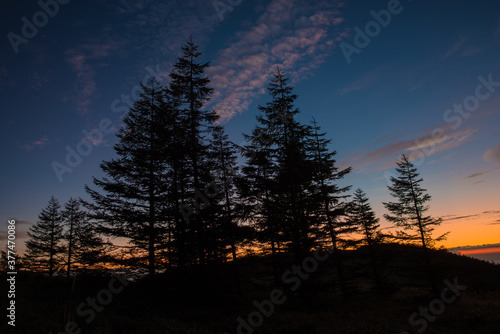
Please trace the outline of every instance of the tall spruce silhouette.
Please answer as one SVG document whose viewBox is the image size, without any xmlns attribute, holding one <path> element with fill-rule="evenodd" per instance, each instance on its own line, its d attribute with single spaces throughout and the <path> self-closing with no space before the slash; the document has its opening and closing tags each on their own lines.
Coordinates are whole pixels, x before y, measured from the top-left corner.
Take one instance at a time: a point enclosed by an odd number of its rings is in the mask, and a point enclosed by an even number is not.
<svg viewBox="0 0 500 334">
<path fill-rule="evenodd" d="M 358 231 L 363 235 L 362 242 L 368 247 L 374 278 L 378 288 L 381 289 L 381 283 L 378 265 L 378 259 L 376 251 L 376 246 L 380 239 L 380 223 L 373 210 L 365 193 L 359 188 L 354 191 L 353 199 L 350 204 L 348 212 L 350 220 L 359 226 L 360 230 Z"/>
<path fill-rule="evenodd" d="M 65 208 L 62 212 L 62 216 L 64 223 L 67 228 L 64 234 L 64 237 L 67 242 L 67 277 L 71 276 L 70 275 L 72 262 L 73 260 L 75 245 L 76 240 L 78 231 L 83 223 L 85 218 L 85 214 L 80 210 L 79 205 L 80 207 L 79 201 L 71 197 L 68 202 L 65 204 Z"/>
<path fill-rule="evenodd" d="M 277 260 L 277 254 L 280 250 L 280 245 L 284 240 L 283 234 L 280 228 L 280 215 L 278 211 L 278 200 L 275 195 L 276 184 L 277 166 L 273 158 L 273 151 L 271 147 L 272 137 L 268 132 L 264 126 L 257 125 L 251 134 L 243 134 L 247 143 L 241 150 L 243 156 L 246 160 L 246 164 L 242 168 L 242 177 L 236 179 L 239 195 L 242 201 L 241 209 L 241 220 L 252 222 L 252 226 L 256 232 L 256 240 L 265 248 L 269 244 L 271 253 L 275 283 L 278 284 L 279 280 L 279 276 Z M 258 114 L 257 119 L 263 118 Z"/>
<path fill-rule="evenodd" d="M 326 139 L 326 133 L 322 132 L 320 127 L 313 117 L 312 126 L 308 149 L 311 161 L 313 162 L 313 189 L 311 192 L 312 201 L 318 206 L 314 209 L 317 214 L 315 216 L 321 227 L 322 234 L 317 237 L 324 239 L 322 235 L 326 235 L 330 240 L 330 244 L 333 250 L 333 258 L 339 279 L 340 286 L 345 297 L 348 294 L 346 281 L 342 264 L 341 248 L 346 241 L 346 237 L 357 230 L 356 224 L 346 219 L 346 210 L 348 202 L 345 200 L 349 197 L 348 192 L 352 186 L 339 186 L 338 182 L 351 172 L 351 166 L 340 170 L 337 165 L 335 157 L 338 153 L 330 148 L 332 139 Z"/>
<path fill-rule="evenodd" d="M 307 223 L 300 206 L 305 202 L 300 201 L 304 186 L 302 178 L 308 175 L 305 164 L 304 145 L 307 129 L 294 120 L 294 116 L 299 112 L 294 106 L 294 102 L 297 97 L 292 91 L 292 87 L 288 85 L 288 80 L 282 71 L 278 67 L 267 88 L 271 101 L 264 106 L 259 106 L 260 113 L 257 117 L 258 124 L 251 135 L 244 135 L 248 143 L 245 147 L 245 155 L 247 159 L 247 165 L 243 170 L 246 177 L 252 185 L 247 193 L 258 209 L 255 215 L 260 216 L 259 225 L 260 231 L 264 233 L 264 239 L 270 240 L 273 257 L 275 257 L 276 249 L 280 242 L 284 242 L 287 247 L 294 252 L 297 260 L 303 253 L 303 247 L 308 238 L 303 238 L 307 233 Z"/>
<path fill-rule="evenodd" d="M 63 262 L 63 256 L 65 249 L 63 242 L 63 228 L 59 202 L 53 195 L 49 201 L 47 207 L 42 210 L 38 217 L 38 221 L 29 230 L 27 234 L 29 238 L 26 242 L 26 249 L 25 258 L 29 267 L 36 269 L 48 270 L 50 277 L 54 272 Z"/>
<path fill-rule="evenodd" d="M 267 118 L 267 129 L 273 138 L 274 152 L 277 168 L 275 195 L 278 199 L 279 209 L 281 216 L 281 229 L 289 245 L 289 249 L 294 253 L 296 261 L 300 261 L 314 245 L 315 239 L 310 236 L 314 234 L 314 225 L 307 215 L 311 204 L 309 193 L 311 183 L 312 165 L 308 159 L 307 152 L 307 141 L 310 130 L 309 126 L 300 124 L 296 118 L 299 111 L 294 105 L 297 95 L 293 93 L 293 87 L 288 84 L 289 80 L 278 67 L 269 85 L 268 92 L 272 100 L 264 106 L 260 108 Z"/>
<path fill-rule="evenodd" d="M 104 233 L 113 237 L 119 237 L 128 239 L 138 252 L 132 254 L 131 264 L 139 265 L 147 267 L 150 276 L 155 274 L 156 264 L 158 253 L 167 230 L 164 214 L 164 205 L 167 197 L 169 184 L 166 179 L 166 138 L 169 134 L 168 128 L 165 122 L 165 114 L 168 108 L 165 104 L 164 91 L 158 80 L 152 78 L 145 84 L 141 84 L 142 91 L 139 98 L 133 105 L 123 119 L 124 127 L 120 129 L 117 135 L 119 141 L 114 146 L 114 150 L 119 157 L 111 160 L 102 162 L 101 167 L 108 177 L 101 179 L 94 178 L 94 184 L 101 189 L 102 193 L 85 186 L 93 201 L 84 203 L 92 213 L 92 217 L 101 225 Z"/>
<path fill-rule="evenodd" d="M 433 247 L 435 243 L 444 240 L 448 232 L 437 237 L 433 237 L 432 233 L 442 222 L 442 218 L 434 218 L 425 214 L 429 209 L 428 203 L 432 198 L 421 185 L 423 179 L 419 178 L 419 174 L 414 166 L 409 160 L 407 156 L 403 155 L 401 159 L 397 164 L 396 170 L 400 176 L 390 178 L 392 185 L 388 186 L 390 193 L 398 201 L 394 202 L 383 202 L 383 206 L 392 213 L 383 215 L 390 222 L 401 229 L 397 230 L 397 238 L 404 242 L 421 244 L 424 253 L 425 261 L 431 285 L 435 294 L 439 292 L 434 278 L 435 274 L 431 264 L 429 249 Z"/>
<path fill-rule="evenodd" d="M 276 247 L 282 242 L 295 256 L 297 262 L 318 243 L 322 227 L 340 213 L 335 207 L 349 187 L 340 188 L 335 183 L 351 170 L 349 169 L 339 171 L 333 158 L 336 152 L 331 152 L 327 146 L 330 141 L 323 138 L 324 134 L 319 133 L 317 128 L 302 124 L 297 120 L 298 110 L 295 106 L 296 95 L 283 72 L 278 67 L 267 88 L 271 101 L 258 109 L 262 112 L 257 116 L 258 124 L 250 135 L 245 135 L 247 142 L 244 152 L 247 162 L 243 171 L 250 184 L 246 190 L 247 198 L 254 203 L 255 212 L 260 230 L 271 244 L 272 255 L 276 253 Z"/>
<path fill-rule="evenodd" d="M 64 240 L 66 241 L 67 255 L 66 265 L 67 269 L 67 276 L 69 277 L 71 270 L 91 268 L 97 264 L 104 261 L 106 249 L 105 243 L 99 234 L 92 221 L 90 221 L 87 213 L 81 209 L 81 199 L 70 198 L 61 212 L 64 226 Z"/>
<path fill-rule="evenodd" d="M 206 233 L 213 217 L 213 210 L 211 196 L 213 189 L 207 189 L 213 180 L 211 172 L 210 142 L 208 137 L 214 131 L 214 122 L 219 118 L 214 111 L 205 108 L 211 97 L 213 89 L 209 87 L 210 80 L 204 75 L 209 64 L 200 62 L 201 52 L 191 36 L 182 48 L 183 53 L 178 59 L 170 75 L 171 81 L 169 90 L 172 98 L 176 103 L 180 125 L 185 132 L 183 162 L 184 178 L 178 187 L 182 187 L 181 192 L 191 200 L 182 202 L 180 207 L 186 226 L 182 227 L 178 237 L 194 236 L 191 245 L 196 251 L 193 260 L 202 265 L 206 262 L 208 243 Z"/>
<path fill-rule="evenodd" d="M 214 164 L 212 168 L 215 175 L 214 183 L 218 185 L 217 189 L 219 193 L 219 201 L 217 217 L 217 228 L 212 231 L 216 243 L 220 244 L 217 248 L 221 254 L 225 259 L 228 246 L 234 262 L 237 256 L 237 241 L 241 239 L 240 229 L 238 223 L 238 211 L 237 207 L 239 203 L 237 196 L 235 185 L 235 181 L 239 176 L 239 169 L 237 163 L 237 149 L 235 144 L 230 141 L 222 126 L 216 126 L 214 129 L 212 146 L 211 151 L 212 151 Z"/>
<path fill-rule="evenodd" d="M 174 96 L 169 87 L 165 87 L 165 94 L 166 105 L 165 120 L 166 126 L 170 133 L 166 139 L 166 146 L 168 149 L 164 152 L 168 166 L 167 177 L 170 183 L 165 212 L 171 219 L 168 220 L 168 227 L 166 239 L 164 240 L 166 256 L 169 266 L 176 266 L 184 268 L 187 264 L 193 262 L 195 257 L 195 253 L 192 249 L 193 242 L 188 227 L 189 220 L 192 210 L 185 210 L 186 207 L 190 208 L 192 196 L 185 185 L 189 185 L 189 174 L 187 150 L 189 143 L 187 136 L 187 129 L 188 125 L 185 119 L 181 117 L 181 113 L 180 106 L 182 102 L 182 96 Z"/>
<path fill-rule="evenodd" d="M 324 229 L 329 237 L 333 248 L 337 247 L 339 235 L 335 230 L 336 226 L 335 221 L 336 218 L 345 216 L 346 200 L 349 196 L 348 192 L 352 186 L 339 186 L 338 182 L 351 172 L 352 168 L 348 167 L 340 170 L 335 159 L 337 152 L 330 148 L 332 140 L 326 138 L 326 133 L 322 132 L 320 127 L 313 117 L 312 124 L 312 129 L 310 137 L 308 150 L 313 164 L 313 182 L 314 190 L 312 193 L 313 200 L 318 203 L 320 214 L 319 218 L 323 221 Z"/>
</svg>

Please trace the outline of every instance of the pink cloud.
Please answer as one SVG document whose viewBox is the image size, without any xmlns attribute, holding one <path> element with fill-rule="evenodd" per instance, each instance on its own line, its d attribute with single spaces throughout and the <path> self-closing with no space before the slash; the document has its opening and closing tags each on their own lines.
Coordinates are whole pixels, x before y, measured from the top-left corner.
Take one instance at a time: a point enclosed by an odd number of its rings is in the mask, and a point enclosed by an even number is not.
<svg viewBox="0 0 500 334">
<path fill-rule="evenodd" d="M 330 54 L 341 36 L 345 36 L 344 31 L 337 31 L 335 27 L 343 21 L 337 9 L 342 4 L 334 1 L 314 1 L 305 3 L 297 0 L 272 0 L 253 26 L 247 30 L 239 33 L 240 38 L 218 54 L 212 66 L 208 71 L 208 75 L 211 79 L 211 85 L 216 89 L 210 106 L 216 110 L 223 121 L 245 111 L 257 97 L 265 93 L 265 88 L 276 66 L 280 66 L 294 83 L 307 77 L 324 62 L 325 58 Z"/>
<path fill-rule="evenodd" d="M 500 170 L 500 167 L 498 167 L 496 168 L 482 172 L 477 172 L 470 175 L 461 179 L 462 181 L 471 179 L 483 176 L 492 172 L 497 171 L 495 170 Z"/>
<path fill-rule="evenodd" d="M 483 157 L 485 161 L 500 163 L 500 145 L 496 145 L 496 146 L 490 148 L 485 152 Z"/>
<path fill-rule="evenodd" d="M 88 112 L 96 90 L 96 85 L 95 78 L 96 72 L 95 65 L 90 61 L 104 58 L 110 55 L 111 51 L 115 49 L 115 46 L 111 44 L 84 44 L 76 48 L 66 51 L 67 56 L 66 61 L 76 73 L 75 87 L 72 95 L 79 111 L 84 114 Z"/>
<path fill-rule="evenodd" d="M 410 160 L 416 160 L 422 158 L 427 158 L 438 153 L 443 152 L 464 144 L 470 141 L 475 130 L 467 129 L 453 131 L 448 125 L 441 128 L 440 135 L 434 135 L 430 133 L 414 139 L 404 139 L 390 143 L 371 151 L 357 152 L 346 158 L 346 164 L 353 167 L 356 170 L 361 170 L 369 166 L 374 166 L 378 170 L 385 170 L 395 166 L 400 159 L 401 154 L 406 154 Z"/>
<path fill-rule="evenodd" d="M 39 139 L 37 140 L 23 145 L 22 148 L 26 150 L 32 150 L 36 148 L 40 148 L 42 147 L 50 144 L 50 141 L 46 135 L 44 135 Z"/>
</svg>

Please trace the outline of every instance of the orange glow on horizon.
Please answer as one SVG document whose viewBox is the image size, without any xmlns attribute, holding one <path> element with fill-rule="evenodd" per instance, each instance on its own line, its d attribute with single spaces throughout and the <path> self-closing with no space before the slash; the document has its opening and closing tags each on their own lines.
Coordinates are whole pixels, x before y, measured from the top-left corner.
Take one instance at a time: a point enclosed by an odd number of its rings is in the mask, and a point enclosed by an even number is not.
<svg viewBox="0 0 500 334">
<path fill-rule="evenodd" d="M 485 217 L 475 217 L 475 218 L 459 220 L 451 222 L 444 222 L 441 226 L 437 227 L 433 236 L 437 237 L 445 232 L 449 232 L 447 239 L 439 244 L 444 246 L 446 248 L 451 248 L 463 246 L 470 246 L 490 244 L 496 244 L 500 242 L 500 225 L 491 224 L 493 219 L 487 216 Z"/>
<path fill-rule="evenodd" d="M 490 248 L 486 248 L 467 250 L 463 250 L 459 251 L 460 255 L 468 255 L 481 254 L 500 253 L 500 247 L 494 247 Z"/>
</svg>

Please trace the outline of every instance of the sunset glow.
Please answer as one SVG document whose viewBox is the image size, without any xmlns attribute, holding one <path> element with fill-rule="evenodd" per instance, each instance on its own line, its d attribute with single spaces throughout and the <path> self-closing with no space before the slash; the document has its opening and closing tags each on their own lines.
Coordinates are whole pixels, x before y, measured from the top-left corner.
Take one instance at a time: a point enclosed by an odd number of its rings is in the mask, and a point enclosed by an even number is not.
<svg viewBox="0 0 500 334">
<path fill-rule="evenodd" d="M 238 145 L 244 144 L 243 133 L 252 132 L 259 106 L 267 102 L 264 89 L 274 69 L 279 65 L 286 72 L 295 88 L 300 121 L 307 124 L 314 117 L 330 139 L 340 168 L 352 167 L 353 171 L 341 181 L 341 185 L 364 189 L 384 229 L 392 228 L 383 217 L 386 212 L 382 203 L 391 200 L 386 186 L 396 162 L 403 153 L 410 155 L 424 180 L 423 185 L 432 197 L 430 214 L 445 221 L 435 234 L 449 232 L 448 239 L 439 245 L 446 247 L 500 243 L 500 142 L 498 136 L 500 120 L 500 26 L 497 1 L 478 6 L 471 2 L 437 2 L 401 1 L 392 9 L 390 22 L 362 44 L 366 26 L 377 21 L 373 15 L 387 9 L 387 2 L 260 0 L 240 2 L 221 11 L 216 9 L 211 1 L 173 1 L 168 3 L 97 2 L 91 5 L 75 2 L 60 7 L 56 16 L 34 36 L 17 45 L 5 35 L 22 33 L 23 16 L 30 18 L 41 8 L 35 3 L 2 4 L 3 47 L 0 62 L 1 139 L 4 153 L 9 158 L 2 168 L 2 198 L 0 202 L 0 220 L 12 219 L 21 222 L 18 227 L 19 249 L 23 252 L 26 233 L 51 195 L 65 203 L 71 196 L 89 199 L 82 187 L 101 175 L 99 163 L 113 157 L 117 129 L 123 125 L 121 118 L 136 97 L 140 82 L 152 74 L 168 83 L 168 71 L 177 59 L 182 44 L 191 33 L 204 51 L 203 60 L 211 63 L 207 70 L 215 94 L 207 107 L 218 112 L 231 140 Z M 6 237 L 4 228 L 0 233 L 1 248 Z M 82 154 L 77 153 L 88 143 L 90 149 Z M 59 174 L 53 166 L 66 166 Z"/>
<path fill-rule="evenodd" d="M 493 248 L 489 248 L 477 249 L 460 251 L 459 253 L 462 255 L 468 255 L 483 254 L 500 253 L 500 247 L 491 247 Z"/>
</svg>

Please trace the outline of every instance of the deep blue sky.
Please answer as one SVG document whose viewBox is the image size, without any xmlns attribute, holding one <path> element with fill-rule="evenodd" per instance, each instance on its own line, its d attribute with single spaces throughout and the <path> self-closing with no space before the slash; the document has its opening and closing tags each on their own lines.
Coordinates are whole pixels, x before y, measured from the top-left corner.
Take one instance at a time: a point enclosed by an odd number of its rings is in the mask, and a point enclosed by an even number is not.
<svg viewBox="0 0 500 334">
<path fill-rule="evenodd" d="M 338 151 L 339 165 L 355 169 L 344 182 L 366 191 L 380 218 L 385 212 L 381 202 L 389 200 L 385 178 L 403 152 L 413 157 L 433 198 L 431 214 L 445 218 L 444 230 L 452 230 L 447 246 L 500 242 L 499 170 L 500 166 L 500 3 L 496 1 L 360 1 L 244 0 L 231 11 L 224 12 L 222 22 L 211 0 L 133 1 L 73 1 L 59 6 L 58 13 L 44 21 L 37 1 L 1 2 L 0 7 L 1 18 L 0 89 L 2 160 L 0 188 L 0 221 L 15 218 L 19 225 L 19 242 L 52 194 L 64 204 L 72 195 L 85 197 L 84 184 L 92 184 L 92 176 L 101 176 L 99 162 L 112 158 L 115 135 L 109 134 L 71 171 L 58 178 L 52 166 L 55 161 L 66 165 L 67 146 L 75 150 L 85 137 L 81 130 L 92 131 L 105 118 L 114 127 L 120 127 L 120 111 L 126 104 L 119 99 L 131 94 L 150 69 L 165 79 L 189 34 L 193 34 L 212 66 L 208 73 L 215 91 L 212 105 L 221 115 L 231 139 L 238 144 L 242 143 L 241 132 L 249 132 L 255 125 L 256 106 L 268 101 L 263 89 L 277 64 L 283 68 L 294 84 L 303 121 L 307 122 L 314 116 L 333 141 L 332 148 Z M 18 45 L 17 54 L 9 38 L 23 35 L 24 16 L 32 24 L 34 14 L 40 26 L 35 34 Z M 345 48 L 356 47 L 357 31 L 365 31 L 367 23 L 372 30 L 370 41 L 346 59 Z M 370 11 L 386 10 L 389 6 L 393 11 L 390 22 L 383 27 L 368 23 L 375 20 Z M 471 112 L 446 111 L 463 102 L 471 103 Z M 485 81 L 493 81 L 493 86 L 475 89 Z M 2 249 L 6 229 L 2 229 Z"/>
</svg>

